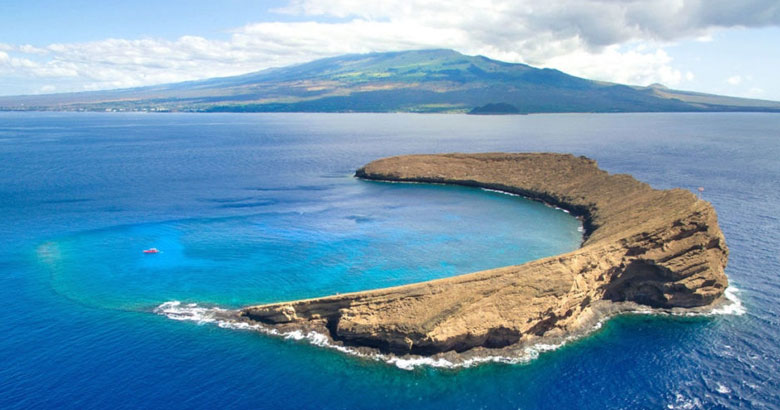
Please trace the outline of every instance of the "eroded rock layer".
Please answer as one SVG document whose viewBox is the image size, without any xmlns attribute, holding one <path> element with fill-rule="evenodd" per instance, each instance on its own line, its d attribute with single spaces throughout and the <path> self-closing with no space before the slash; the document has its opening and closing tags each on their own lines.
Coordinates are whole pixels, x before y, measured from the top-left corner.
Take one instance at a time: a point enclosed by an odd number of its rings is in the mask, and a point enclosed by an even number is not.
<svg viewBox="0 0 780 410">
<path fill-rule="evenodd" d="M 712 206 L 684 189 L 656 190 L 626 174 L 609 175 L 588 158 L 559 154 L 492 154 L 410 155 L 377 160 L 356 171 L 357 177 L 374 180 L 457 184 L 489 188 L 517 194 L 563 208 L 584 219 L 585 235 L 583 245 L 576 251 L 515 266 L 503 267 L 449 278 L 384 289 L 243 308 L 239 314 L 242 320 L 256 321 L 281 330 L 318 329 L 342 344 L 371 347 L 385 352 L 427 355 L 450 351 L 461 352 L 476 348 L 499 348 L 532 342 L 544 337 L 560 337 L 580 330 L 608 310 L 603 306 L 632 302 L 657 308 L 691 308 L 707 306 L 719 300 L 728 284 L 724 271 L 729 252 Z"/>
</svg>

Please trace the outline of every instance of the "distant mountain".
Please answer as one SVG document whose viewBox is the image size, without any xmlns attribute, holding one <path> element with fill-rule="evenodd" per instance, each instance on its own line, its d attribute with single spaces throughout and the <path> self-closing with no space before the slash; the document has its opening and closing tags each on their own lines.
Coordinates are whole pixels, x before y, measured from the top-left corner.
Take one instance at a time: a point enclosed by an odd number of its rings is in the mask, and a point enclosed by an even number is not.
<svg viewBox="0 0 780 410">
<path fill-rule="evenodd" d="M 780 102 L 746 99 L 672 90 L 658 84 L 647 87 L 630 86 L 589 80 L 569 75 L 554 69 L 539 69 L 527 65 L 502 62 L 479 56 L 466 56 L 451 50 L 422 50 L 338 56 L 287 67 L 271 69 L 238 76 L 136 88 L 90 92 L 0 97 L 0 110 L 170 111 L 241 112 L 456 112 L 493 113 L 588 112 L 746 111 L 780 112 Z"/>
</svg>

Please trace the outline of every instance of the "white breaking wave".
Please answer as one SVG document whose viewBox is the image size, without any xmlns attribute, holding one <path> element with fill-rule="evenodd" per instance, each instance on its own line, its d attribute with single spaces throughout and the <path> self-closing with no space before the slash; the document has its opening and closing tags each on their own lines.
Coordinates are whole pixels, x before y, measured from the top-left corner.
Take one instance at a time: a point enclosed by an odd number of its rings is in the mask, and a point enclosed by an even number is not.
<svg viewBox="0 0 780 410">
<path fill-rule="evenodd" d="M 157 314 L 163 315 L 174 320 L 195 322 L 200 325 L 207 324 L 215 324 L 221 328 L 240 330 L 258 331 L 270 335 L 298 341 L 305 340 L 312 345 L 331 349 L 355 356 L 384 362 L 405 370 L 412 370 L 417 367 L 424 366 L 440 368 L 463 368 L 470 367 L 483 363 L 503 363 L 512 364 L 525 363 L 536 359 L 541 353 L 557 349 L 565 345 L 566 341 L 556 344 L 539 344 L 525 348 L 516 356 L 492 356 L 476 357 L 456 362 L 451 361 L 444 358 L 436 358 L 417 356 L 407 356 L 401 357 L 379 353 L 373 354 L 364 353 L 352 348 L 331 343 L 330 339 L 324 334 L 313 331 L 305 332 L 298 330 L 287 332 L 281 332 L 276 329 L 267 327 L 260 324 L 236 321 L 229 318 L 229 310 L 216 307 L 202 307 L 193 302 L 185 304 L 179 301 L 170 301 L 161 304 L 152 311 Z M 602 323 L 598 323 L 594 329 L 600 327 Z"/>
<path fill-rule="evenodd" d="M 740 316 L 746 313 L 746 308 L 742 304 L 741 299 L 738 297 L 739 289 L 733 286 L 729 286 L 724 293 L 724 297 L 730 302 L 723 306 L 714 309 L 709 313 L 712 315 L 733 315 Z"/>
<path fill-rule="evenodd" d="M 200 324 L 217 322 L 217 313 L 223 313 L 228 312 L 224 309 L 214 307 L 210 308 L 200 307 L 195 303 L 183 304 L 178 301 L 170 301 L 162 304 L 154 309 L 154 313 L 164 315 L 173 320 L 186 321 L 194 321 Z"/>
<path fill-rule="evenodd" d="M 215 324 L 221 328 L 239 330 L 258 331 L 262 333 L 298 341 L 305 340 L 312 345 L 331 349 L 355 356 L 384 362 L 405 370 L 411 370 L 421 366 L 440 368 L 466 368 L 485 363 L 497 363 L 514 364 L 527 363 L 537 358 L 542 353 L 559 349 L 571 341 L 581 338 L 583 334 L 569 336 L 558 344 L 540 343 L 524 348 L 512 356 L 479 356 L 455 362 L 442 358 L 415 356 L 405 356 L 401 357 L 379 353 L 368 354 L 349 347 L 332 343 L 327 335 L 314 331 L 305 332 L 298 330 L 283 332 L 255 323 L 242 322 L 231 319 L 229 310 L 217 307 L 202 307 L 194 303 L 183 304 L 179 301 L 168 301 L 154 308 L 154 313 L 162 315 L 174 320 L 195 322 L 200 325 L 205 324 Z M 689 312 L 671 314 L 686 316 L 738 315 L 743 315 L 746 311 L 737 295 L 740 290 L 730 285 L 723 294 L 729 303 L 706 312 L 695 313 Z M 668 314 L 647 308 L 630 312 L 637 314 Z M 603 317 L 585 334 L 589 334 L 601 328 L 608 317 Z"/>
<path fill-rule="evenodd" d="M 697 398 L 687 398 L 680 393 L 676 393 L 675 402 L 666 405 L 667 409 L 675 410 L 676 409 L 694 409 L 703 408 L 701 401 Z"/>
<path fill-rule="evenodd" d="M 489 192 L 493 192 L 516 197 L 521 197 L 521 195 L 508 192 L 494 189 L 486 188 L 480 188 L 481 190 Z"/>
<path fill-rule="evenodd" d="M 639 308 L 627 311 L 622 313 L 635 314 L 662 315 L 681 316 L 691 317 L 698 316 L 710 316 L 731 315 L 740 316 L 746 313 L 746 309 L 737 295 L 739 289 L 733 286 L 729 286 L 724 292 L 724 298 L 727 300 L 720 305 L 709 310 L 691 312 L 687 311 L 670 311 L 658 310 L 645 306 L 640 306 Z"/>
<path fill-rule="evenodd" d="M 479 189 L 487 192 L 491 192 L 498 193 L 515 197 L 522 197 L 534 201 L 538 201 L 535 199 L 526 197 L 522 195 L 509 192 L 495 189 L 480 187 Z M 564 208 L 549 204 L 545 202 L 541 202 L 546 205 L 555 209 L 556 210 L 562 211 L 570 214 L 570 211 Z"/>
<path fill-rule="evenodd" d="M 746 309 L 737 295 L 739 289 L 733 286 L 729 286 L 724 292 L 724 297 L 727 301 L 709 311 L 695 312 L 683 312 L 679 313 L 675 312 L 670 314 L 676 316 L 708 316 L 731 315 L 740 316 L 746 313 Z M 657 313 L 651 310 L 646 312 L 642 311 L 637 313 L 647 313 L 652 314 Z"/>
</svg>

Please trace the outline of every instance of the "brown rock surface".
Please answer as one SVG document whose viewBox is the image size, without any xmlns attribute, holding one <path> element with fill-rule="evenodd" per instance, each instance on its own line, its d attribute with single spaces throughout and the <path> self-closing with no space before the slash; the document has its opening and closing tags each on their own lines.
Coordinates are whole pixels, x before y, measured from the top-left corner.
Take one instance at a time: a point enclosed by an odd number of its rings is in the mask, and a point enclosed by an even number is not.
<svg viewBox="0 0 780 410">
<path fill-rule="evenodd" d="M 371 347 L 388 353 L 429 355 L 444 352 L 508 347 L 573 334 L 593 325 L 594 320 L 641 305 L 665 309 L 706 307 L 719 300 L 728 284 L 724 271 L 729 253 L 713 207 L 684 189 L 656 190 L 628 175 L 609 175 L 588 158 L 559 154 L 491 154 L 402 155 L 375 161 L 356 171 L 358 177 L 375 180 L 440 183 L 483 187 L 514 193 L 564 208 L 583 219 L 585 235 L 582 247 L 575 251 L 523 264 L 397 287 L 304 300 L 247 307 L 239 312 L 240 320 L 255 321 L 280 330 L 317 329 L 342 344 Z"/>
</svg>

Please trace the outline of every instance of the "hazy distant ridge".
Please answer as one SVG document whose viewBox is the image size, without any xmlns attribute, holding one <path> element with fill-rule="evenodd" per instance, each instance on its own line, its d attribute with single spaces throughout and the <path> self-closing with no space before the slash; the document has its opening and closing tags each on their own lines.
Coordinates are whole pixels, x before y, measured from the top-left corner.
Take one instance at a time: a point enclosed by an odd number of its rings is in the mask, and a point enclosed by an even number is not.
<svg viewBox="0 0 780 410">
<path fill-rule="evenodd" d="M 469 112 L 479 107 L 490 106 L 515 107 L 518 113 L 561 112 L 760 111 L 780 112 L 780 102 L 747 99 L 673 90 L 661 86 L 639 87 L 593 81 L 569 75 L 554 69 L 539 69 L 527 65 L 501 62 L 480 56 L 466 56 L 451 50 L 423 50 L 413 51 L 348 55 L 323 59 L 299 65 L 273 69 L 237 76 L 138 88 L 78 93 L 0 97 L 0 110 L 175 111 L 283 112 Z"/>
</svg>

